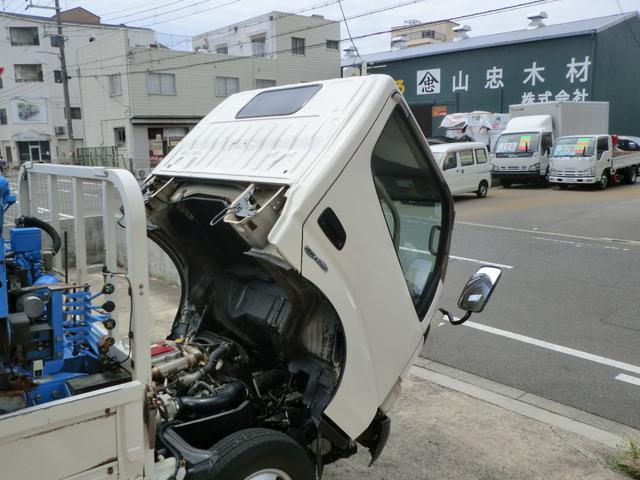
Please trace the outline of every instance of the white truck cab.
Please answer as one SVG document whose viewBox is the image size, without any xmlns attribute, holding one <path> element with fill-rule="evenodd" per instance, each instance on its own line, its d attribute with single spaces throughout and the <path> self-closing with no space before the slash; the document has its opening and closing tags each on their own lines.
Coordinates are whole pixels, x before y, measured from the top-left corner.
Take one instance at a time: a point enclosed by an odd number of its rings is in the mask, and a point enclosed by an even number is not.
<svg viewBox="0 0 640 480">
<path fill-rule="evenodd" d="M 430 147 L 435 160 L 443 172 L 446 181 L 452 194 L 456 195 L 468 193 L 474 193 L 481 198 L 486 197 L 491 184 L 491 170 L 488 152 L 485 144 L 478 142 L 457 142 L 453 143 L 434 145 Z"/>
<path fill-rule="evenodd" d="M 601 189 L 605 189 L 611 184 L 620 181 L 627 184 L 635 184 L 640 166 L 640 151 L 622 150 L 617 147 L 618 140 L 616 136 L 605 134 L 598 135 L 583 135 L 569 136 L 558 138 L 552 152 L 550 167 L 550 183 L 558 185 L 563 188 L 573 185 L 589 184 L 594 185 Z"/>
<path fill-rule="evenodd" d="M 28 215 L 35 182 L 45 178 L 52 211 L 50 235 L 59 227 L 57 178 L 71 176 L 75 202 L 76 261 L 79 283 L 87 269 L 84 243 L 83 183 L 100 182 L 104 193 L 105 276 L 127 280 L 131 316 L 105 332 L 112 304 L 77 307 L 76 291 L 88 303 L 114 293 L 109 283 L 95 293 L 82 283 L 66 284 L 50 266 L 46 282 L 23 273 L 25 262 L 12 253 L 7 264 L 8 290 L 0 291 L 9 315 L 0 322 L 0 458 L 5 478 L 248 480 L 271 479 L 310 480 L 321 474 L 323 465 L 354 454 L 359 443 L 370 451 L 373 462 L 381 454 L 391 429 L 387 414 L 400 393 L 402 380 L 424 343 L 430 328 L 443 320 L 437 306 L 446 272 L 453 221 L 453 201 L 444 179 L 406 103 L 390 76 L 373 75 L 237 93 L 219 105 L 164 159 L 145 182 L 142 196 L 132 175 L 121 170 L 26 163 L 21 173 L 20 208 Z M 179 270 L 183 294 L 166 341 L 149 346 L 149 302 L 146 249 L 147 235 L 167 252 Z M 470 279 L 457 304 L 466 313 L 456 324 L 483 308 L 500 276 L 500 270 L 484 266 Z M 115 225 L 123 226 L 127 244 L 125 266 L 115 262 Z M 65 347 L 58 356 L 36 346 L 52 332 L 60 332 L 49 341 Z M 34 231 L 26 235 L 32 249 Z"/>
<path fill-rule="evenodd" d="M 608 102 L 547 102 L 533 104 L 513 105 L 509 107 L 510 119 L 505 129 L 499 137 L 492 153 L 492 176 L 506 188 L 515 183 L 547 183 L 549 172 L 549 156 L 556 137 L 582 133 L 595 133 L 608 130 Z"/>
</svg>

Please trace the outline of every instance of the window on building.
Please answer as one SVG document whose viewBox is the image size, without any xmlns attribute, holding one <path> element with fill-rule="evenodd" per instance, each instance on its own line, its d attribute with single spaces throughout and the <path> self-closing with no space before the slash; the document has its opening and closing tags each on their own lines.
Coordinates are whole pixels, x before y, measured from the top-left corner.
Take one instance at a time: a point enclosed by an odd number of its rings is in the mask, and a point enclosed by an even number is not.
<svg viewBox="0 0 640 480">
<path fill-rule="evenodd" d="M 38 27 L 9 27 L 10 35 L 10 41 L 12 46 L 20 46 L 39 45 Z"/>
<path fill-rule="evenodd" d="M 291 40 L 291 46 L 292 54 L 297 55 L 305 55 L 305 39 L 303 38 L 292 37 Z"/>
<path fill-rule="evenodd" d="M 216 52 L 217 54 L 221 54 L 228 55 L 228 46 L 225 44 L 220 45 L 216 46 Z"/>
<path fill-rule="evenodd" d="M 109 75 L 109 92 L 110 96 L 118 96 L 122 95 L 121 78 L 121 74 L 116 74 Z"/>
<path fill-rule="evenodd" d="M 485 150 L 483 149 L 477 149 L 475 150 L 476 156 L 476 163 L 478 164 L 482 164 L 487 163 L 487 155 Z"/>
<path fill-rule="evenodd" d="M 275 80 L 265 79 L 255 79 L 256 87 L 258 89 L 273 87 L 277 84 Z"/>
<path fill-rule="evenodd" d="M 55 35 L 51 35 L 50 38 L 51 47 L 60 47 L 59 36 Z"/>
<path fill-rule="evenodd" d="M 126 135 L 125 128 L 123 127 L 118 127 L 114 128 L 114 136 L 115 144 L 117 148 L 125 148 L 126 146 Z"/>
<path fill-rule="evenodd" d="M 43 82 L 43 73 L 41 64 L 17 64 L 19 65 L 14 65 L 15 77 L 15 82 Z"/>
<path fill-rule="evenodd" d="M 62 77 L 61 70 L 54 70 L 54 82 L 57 83 L 62 83 Z"/>
<path fill-rule="evenodd" d="M 216 77 L 215 94 L 218 97 L 225 97 L 237 93 L 239 90 L 239 78 L 235 77 Z"/>
<path fill-rule="evenodd" d="M 8 122 L 7 116 L 7 112 L 5 108 L 1 108 L 3 109 L 0 109 L 0 125 L 6 125 Z"/>
<path fill-rule="evenodd" d="M 176 95 L 176 83 L 175 74 L 150 72 L 149 71 L 147 80 L 148 94 L 164 95 Z"/>
<path fill-rule="evenodd" d="M 326 48 L 328 49 L 335 50 L 339 50 L 339 41 L 337 40 L 326 40 Z"/>
<path fill-rule="evenodd" d="M 260 36 L 251 38 L 252 55 L 261 57 L 265 56 L 266 36 L 262 35 Z"/>
<path fill-rule="evenodd" d="M 82 117 L 81 112 L 81 108 L 79 107 L 70 107 L 71 111 L 71 119 L 81 119 Z M 66 110 L 65 113 L 65 118 L 67 118 L 66 114 Z"/>
</svg>

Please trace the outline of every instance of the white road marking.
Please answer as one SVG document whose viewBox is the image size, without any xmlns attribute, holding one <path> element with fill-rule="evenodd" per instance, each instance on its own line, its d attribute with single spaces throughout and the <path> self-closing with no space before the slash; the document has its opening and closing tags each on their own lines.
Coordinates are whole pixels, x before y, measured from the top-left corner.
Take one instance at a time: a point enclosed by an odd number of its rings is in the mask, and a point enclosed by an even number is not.
<svg viewBox="0 0 640 480">
<path fill-rule="evenodd" d="M 486 261 L 470 258 L 451 255 L 450 254 L 449 258 L 462 261 L 466 261 L 474 263 L 479 264 L 497 267 L 499 268 L 512 269 L 514 268 L 514 266 Z"/>
<path fill-rule="evenodd" d="M 562 240 L 553 238 L 537 237 L 531 237 L 532 239 L 551 242 L 553 243 L 562 244 L 572 245 L 578 248 L 585 247 L 590 247 L 601 248 L 610 250 L 627 251 L 627 252 L 632 251 L 628 248 L 626 248 L 608 245 L 597 245 L 590 243 L 578 242 L 567 240 Z"/>
<path fill-rule="evenodd" d="M 629 245 L 640 246 L 640 241 L 613 238 L 601 237 L 600 238 L 552 232 L 541 231 L 534 229 L 526 229 L 509 227 L 483 224 L 468 222 L 456 222 L 456 224 L 485 228 L 518 232 L 525 233 L 534 233 L 540 235 L 557 236 L 555 237 L 572 238 L 582 240 L 598 242 L 620 243 Z"/>
<path fill-rule="evenodd" d="M 450 254 L 449 258 L 461 261 L 466 261 L 478 264 L 508 269 L 513 269 L 514 267 L 512 266 L 498 263 L 470 258 L 451 255 Z M 431 253 L 427 251 L 408 247 L 400 247 L 401 250 L 409 251 L 422 254 L 431 255 Z"/>
<path fill-rule="evenodd" d="M 503 337 L 533 345 L 550 350 L 579 358 L 636 374 L 640 374 L 640 366 L 633 365 L 575 349 L 533 338 L 471 321 L 468 321 L 462 325 L 472 328 Z"/>
<path fill-rule="evenodd" d="M 626 374 L 619 374 L 614 378 L 617 380 L 640 386 L 640 378 L 631 376 Z"/>
</svg>

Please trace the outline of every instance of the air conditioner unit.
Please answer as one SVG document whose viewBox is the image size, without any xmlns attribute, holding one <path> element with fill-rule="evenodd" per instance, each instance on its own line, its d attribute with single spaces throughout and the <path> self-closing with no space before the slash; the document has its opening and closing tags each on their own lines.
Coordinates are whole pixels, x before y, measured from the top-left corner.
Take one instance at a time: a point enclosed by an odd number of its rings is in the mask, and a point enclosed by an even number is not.
<svg viewBox="0 0 640 480">
<path fill-rule="evenodd" d="M 53 128 L 56 135 L 64 135 L 66 131 L 65 127 L 63 126 L 57 126 Z"/>
</svg>

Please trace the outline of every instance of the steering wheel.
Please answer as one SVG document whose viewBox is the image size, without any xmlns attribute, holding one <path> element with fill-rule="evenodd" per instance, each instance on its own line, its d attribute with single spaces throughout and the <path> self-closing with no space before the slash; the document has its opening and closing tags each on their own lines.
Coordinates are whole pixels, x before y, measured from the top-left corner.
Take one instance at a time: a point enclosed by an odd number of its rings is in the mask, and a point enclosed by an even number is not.
<svg viewBox="0 0 640 480">
<path fill-rule="evenodd" d="M 381 199 L 386 203 L 388 207 L 391 212 L 393 219 L 393 228 L 392 239 L 395 251 L 398 252 L 399 250 L 400 234 L 400 216 L 398 211 L 382 182 L 376 177 L 374 177 L 374 182 L 376 190 L 380 199 Z"/>
</svg>

